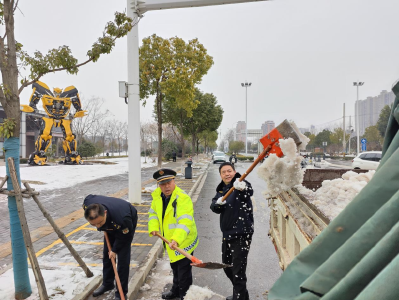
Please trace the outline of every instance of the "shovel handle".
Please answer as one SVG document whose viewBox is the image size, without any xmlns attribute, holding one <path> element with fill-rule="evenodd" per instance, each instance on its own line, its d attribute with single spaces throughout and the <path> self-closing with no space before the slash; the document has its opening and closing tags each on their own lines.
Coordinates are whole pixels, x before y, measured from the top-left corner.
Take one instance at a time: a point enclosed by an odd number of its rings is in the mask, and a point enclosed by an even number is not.
<svg viewBox="0 0 399 300">
<path fill-rule="evenodd" d="M 117 271 L 116 263 L 114 258 L 111 258 L 111 260 L 113 267 L 115 275 L 115 278 L 119 292 L 120 296 L 121 296 L 121 300 L 125 300 L 124 293 L 121 284 L 118 272 Z M 111 247 L 108 236 L 107 232 L 104 232 L 104 234 L 108 249 L 108 251 L 111 251 Z"/>
<path fill-rule="evenodd" d="M 202 263 L 202 261 L 191 255 L 180 248 L 176 246 L 175 245 L 174 250 L 175 250 L 179 252 L 179 253 L 183 255 L 187 258 L 189 259 L 194 263 Z M 165 238 L 157 232 L 155 235 L 162 239 L 165 243 L 169 244 L 170 242 Z"/>
<path fill-rule="evenodd" d="M 271 150 L 272 146 L 270 145 L 269 144 L 255 160 L 247 170 L 239 179 L 240 182 L 244 180 L 252 171 L 262 158 L 266 156 L 269 151 Z M 229 195 L 235 190 L 234 186 L 232 187 L 231 187 L 229 191 L 223 196 L 222 201 L 225 201 Z"/>
</svg>

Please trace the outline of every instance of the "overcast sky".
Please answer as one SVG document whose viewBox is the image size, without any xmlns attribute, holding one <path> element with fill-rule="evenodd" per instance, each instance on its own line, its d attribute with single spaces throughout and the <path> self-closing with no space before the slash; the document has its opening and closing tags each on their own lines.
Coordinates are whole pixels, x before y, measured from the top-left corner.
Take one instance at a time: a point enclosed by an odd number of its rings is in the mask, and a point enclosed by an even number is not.
<svg viewBox="0 0 399 300">
<path fill-rule="evenodd" d="M 276 0 L 262 2 L 195 8 L 147 12 L 139 25 L 140 39 L 155 34 L 164 38 L 178 36 L 187 41 L 196 37 L 205 46 L 215 63 L 198 87 L 203 91 L 215 95 L 225 111 L 221 128 L 223 134 L 240 120 L 245 120 L 245 88 L 240 87 L 242 82 L 253 82 L 248 91 L 248 127 L 252 129 L 260 128 L 261 124 L 267 120 L 272 120 L 277 124 L 286 119 L 294 120 L 300 128 L 323 124 L 342 117 L 343 103 L 347 105 L 347 115 L 354 115 L 354 103 L 356 99 L 356 90 L 352 81 L 364 81 L 365 85 L 360 88 L 360 99 L 377 95 L 383 90 L 390 90 L 393 84 L 399 77 L 399 47 L 397 15 L 399 8 L 398 0 L 303 0 Z M 126 7 L 126 1 L 85 0 L 51 1 L 20 1 L 15 23 L 17 41 L 23 44 L 25 50 L 31 53 L 36 50 L 44 52 L 62 45 L 68 45 L 80 62 L 86 60 L 86 52 L 101 34 L 106 22 L 112 19 L 115 11 L 123 11 Z M 77 75 L 68 75 L 64 72 L 46 75 L 40 79 L 52 88 L 75 85 L 83 97 L 83 101 L 92 96 L 105 98 L 105 109 L 109 109 L 116 118 L 127 121 L 127 108 L 123 99 L 118 97 L 118 81 L 127 80 L 127 53 L 126 38 L 119 40 L 113 52 L 100 58 L 98 62 L 85 65 Z M 153 101 L 148 101 L 147 106 L 141 109 L 141 120 L 153 120 Z M 31 87 L 27 87 L 21 95 L 21 103 L 27 103 L 31 93 Z"/>
</svg>

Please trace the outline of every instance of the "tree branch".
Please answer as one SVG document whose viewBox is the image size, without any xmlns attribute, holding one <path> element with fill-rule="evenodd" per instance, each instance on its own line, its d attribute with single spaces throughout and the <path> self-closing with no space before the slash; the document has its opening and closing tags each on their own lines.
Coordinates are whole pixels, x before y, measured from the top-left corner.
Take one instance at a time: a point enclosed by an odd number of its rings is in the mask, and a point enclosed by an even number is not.
<svg viewBox="0 0 399 300">
<path fill-rule="evenodd" d="M 65 68 L 58 68 L 50 70 L 47 72 L 40 75 L 31 81 L 28 82 L 26 81 L 22 84 L 18 91 L 18 95 L 21 93 L 24 88 L 37 81 L 43 76 L 49 73 L 54 72 L 66 70 L 71 68 L 63 67 Z M 92 61 L 94 59 L 92 58 L 91 58 L 86 61 L 82 63 L 75 65 L 74 67 L 78 68 Z"/>
</svg>

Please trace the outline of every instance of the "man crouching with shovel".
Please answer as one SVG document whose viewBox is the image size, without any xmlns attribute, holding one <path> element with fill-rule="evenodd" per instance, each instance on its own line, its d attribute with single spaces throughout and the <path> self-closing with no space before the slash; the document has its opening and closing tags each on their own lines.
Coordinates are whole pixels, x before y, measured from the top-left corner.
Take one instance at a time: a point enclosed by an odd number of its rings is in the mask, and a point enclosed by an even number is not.
<svg viewBox="0 0 399 300">
<path fill-rule="evenodd" d="M 122 199 L 96 195 L 88 195 L 84 200 L 83 207 L 85 211 L 84 215 L 87 221 L 93 226 L 97 227 L 97 231 L 105 231 L 104 235 L 103 266 L 103 282 L 101 286 L 92 293 L 94 297 L 99 296 L 110 290 L 114 289 L 114 285 L 115 277 L 118 287 L 115 293 L 115 299 L 126 299 L 126 295 L 128 291 L 128 284 L 130 263 L 131 251 L 131 245 L 137 224 L 137 210 L 128 202 Z M 115 274 L 113 265 L 117 256 L 118 259 L 117 274 Z M 120 290 L 123 290 L 124 295 L 120 295 Z M 111 249 L 106 245 L 109 243 Z M 118 274 L 120 279 L 119 283 Z"/>
<path fill-rule="evenodd" d="M 170 169 L 161 169 L 153 174 L 153 178 L 157 180 L 159 187 L 151 194 L 153 198 L 149 212 L 148 229 L 150 236 L 160 236 L 171 242 L 168 244 L 164 243 L 164 248 L 166 248 L 170 260 L 170 264 L 173 271 L 173 285 L 170 291 L 162 293 L 162 299 L 172 299 L 179 298 L 183 300 L 189 288 L 192 284 L 192 271 L 191 260 L 177 251 L 175 247 L 180 247 L 186 252 L 192 254 L 198 243 L 198 239 L 197 230 L 194 218 L 194 213 L 192 200 L 183 190 L 176 186 L 175 181 L 176 172 Z"/>
<path fill-rule="evenodd" d="M 228 162 L 220 164 L 219 171 L 222 180 L 216 189 L 216 194 L 212 201 L 210 208 L 215 213 L 220 214 L 220 227 L 223 234 L 222 249 L 222 260 L 224 264 L 233 265 L 228 268 L 224 268 L 224 272 L 233 284 L 233 295 L 226 298 L 228 300 L 249 300 L 249 296 L 246 284 L 247 280 L 246 273 L 247 259 L 251 243 L 254 230 L 254 223 L 252 203 L 251 198 L 253 191 L 250 183 L 246 181 L 239 181 L 241 175 L 235 171 L 234 165 Z M 223 202 L 223 196 L 227 194 L 232 187 L 236 188 Z"/>
</svg>

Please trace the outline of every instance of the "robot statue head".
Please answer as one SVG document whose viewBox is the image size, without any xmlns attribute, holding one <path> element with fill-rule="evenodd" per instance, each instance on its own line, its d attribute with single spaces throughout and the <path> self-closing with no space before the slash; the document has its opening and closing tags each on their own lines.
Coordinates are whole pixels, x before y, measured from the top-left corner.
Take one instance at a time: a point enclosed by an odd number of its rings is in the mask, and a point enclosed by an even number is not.
<svg viewBox="0 0 399 300">
<path fill-rule="evenodd" d="M 60 97 L 61 92 L 62 94 L 62 89 L 58 88 L 54 88 L 53 91 L 53 92 L 56 97 Z"/>
</svg>

